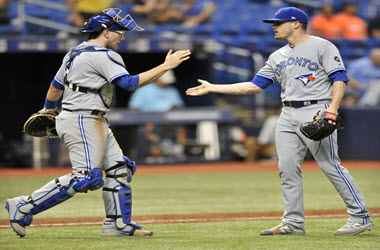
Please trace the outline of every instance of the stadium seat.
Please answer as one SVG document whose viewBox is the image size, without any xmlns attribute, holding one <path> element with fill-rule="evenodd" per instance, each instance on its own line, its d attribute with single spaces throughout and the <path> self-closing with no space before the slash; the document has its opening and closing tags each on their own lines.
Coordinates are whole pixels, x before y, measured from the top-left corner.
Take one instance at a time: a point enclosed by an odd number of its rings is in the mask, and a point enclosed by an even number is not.
<svg viewBox="0 0 380 250">
<path fill-rule="evenodd" d="M 258 52 L 265 54 L 263 55 L 268 55 L 272 53 L 276 50 L 282 47 L 286 44 L 286 42 L 277 40 L 274 39 L 273 34 L 271 34 L 261 38 L 259 43 Z"/>
<path fill-rule="evenodd" d="M 7 35 L 7 36 L 14 35 L 20 34 L 19 33 L 14 25 L 0 25 L 0 34 L 4 36 Z"/>
<path fill-rule="evenodd" d="M 369 48 L 367 40 L 346 40 L 344 39 L 339 42 L 340 46 L 340 51 L 344 60 L 353 60 L 367 55 L 368 53 Z"/>
<path fill-rule="evenodd" d="M 250 50 L 252 52 L 261 52 L 265 58 L 277 49 L 283 46 L 285 43 L 274 39 L 271 25 L 262 22 L 264 18 L 272 17 L 276 9 L 289 5 L 291 1 L 261 1 L 244 0 L 238 1 L 220 0 L 215 2 L 217 7 L 210 19 L 210 23 L 202 24 L 195 27 L 185 27 L 178 25 L 142 25 L 147 31 L 140 33 L 135 33 L 131 32 L 128 36 L 156 39 L 176 38 L 176 36 L 183 34 L 189 36 L 193 42 L 197 42 L 211 39 L 229 46 L 234 46 Z M 331 41 L 340 49 L 342 56 L 345 60 L 351 60 L 366 55 L 370 47 L 380 47 L 380 41 L 370 39 L 367 43 L 363 41 L 350 41 L 346 40 L 338 41 Z M 61 11 L 53 10 L 26 3 L 24 2 L 26 14 L 64 24 L 68 24 L 67 16 L 71 14 L 67 11 Z M 58 31 L 28 23 L 21 30 L 22 34 L 52 35 L 56 35 Z M 359 6 L 360 17 L 368 17 L 369 13 L 368 7 L 373 0 L 352 0 Z M 11 20 L 17 19 L 17 6 L 21 1 L 11 1 L 8 5 L 8 12 Z M 9 35 L 21 33 L 15 26 L 10 25 L 0 27 L 0 33 Z M 133 4 L 120 1 L 114 6 L 120 8 L 129 13 Z M 49 2 L 62 4 L 66 5 L 66 0 L 42 0 Z M 232 64 L 238 64 L 243 63 L 241 59 L 231 57 L 228 62 L 237 61 Z M 339 6 L 346 0 L 338 0 L 334 1 L 334 6 Z M 323 0 L 317 0 L 314 2 L 323 3 Z M 134 14 L 134 18 L 138 21 L 139 17 Z M 227 77 L 223 76 L 225 80 L 236 76 Z M 219 71 L 216 75 L 221 75 Z"/>
<path fill-rule="evenodd" d="M 16 1 L 12 1 L 8 3 L 7 8 L 9 16 L 10 19 L 12 20 L 16 18 L 17 18 L 17 3 Z"/>
<path fill-rule="evenodd" d="M 368 42 L 369 49 L 377 47 L 378 48 L 380 48 L 380 39 L 375 39 L 371 38 L 373 39 L 369 39 Z"/>
</svg>

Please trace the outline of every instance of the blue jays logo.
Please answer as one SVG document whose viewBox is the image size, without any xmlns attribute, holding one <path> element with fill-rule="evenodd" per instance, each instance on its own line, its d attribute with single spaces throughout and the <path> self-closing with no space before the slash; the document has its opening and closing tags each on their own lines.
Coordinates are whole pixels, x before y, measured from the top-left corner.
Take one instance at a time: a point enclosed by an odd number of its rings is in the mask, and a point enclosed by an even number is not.
<svg viewBox="0 0 380 250">
<path fill-rule="evenodd" d="M 311 81 L 313 81 L 317 78 L 315 78 L 313 73 L 307 73 L 309 74 L 304 74 L 297 77 L 294 79 L 300 80 L 303 84 L 305 86 Z"/>
</svg>

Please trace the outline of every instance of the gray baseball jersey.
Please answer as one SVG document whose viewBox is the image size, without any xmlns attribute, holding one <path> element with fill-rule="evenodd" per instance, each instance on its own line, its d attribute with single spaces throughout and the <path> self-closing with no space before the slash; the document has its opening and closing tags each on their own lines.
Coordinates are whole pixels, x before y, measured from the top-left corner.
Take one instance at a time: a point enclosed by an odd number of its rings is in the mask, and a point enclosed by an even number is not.
<svg viewBox="0 0 380 250">
<path fill-rule="evenodd" d="M 285 210 L 282 221 L 304 229 L 303 187 L 301 167 L 308 148 L 309 149 L 317 163 L 341 196 L 347 206 L 350 220 L 361 223 L 366 223 L 369 218 L 368 212 L 365 208 L 364 198 L 348 170 L 341 166 L 338 154 L 337 135 L 336 131 L 331 135 L 319 142 L 312 141 L 304 136 L 300 131 L 300 125 L 311 120 L 317 112 L 328 108 L 332 98 L 332 81 L 328 77 L 335 72 L 345 70 L 339 51 L 330 41 L 310 35 L 309 39 L 293 48 L 287 45 L 271 54 L 265 65 L 256 75 L 279 82 L 282 88 L 281 97 L 283 102 L 300 101 L 307 105 L 297 108 L 284 106 L 277 124 L 276 133 L 276 144 L 279 161 L 279 167 Z"/>
<path fill-rule="evenodd" d="M 345 70 L 345 68 L 338 49 L 330 42 L 324 39 L 315 36 L 311 36 L 308 40 L 301 44 L 293 48 L 288 45 L 283 47 L 271 54 L 264 67 L 260 69 L 257 75 L 269 78 L 280 83 L 282 88 L 281 95 L 282 101 L 304 101 L 306 96 L 311 100 L 331 100 L 332 94 L 332 86 L 331 81 L 328 76 L 333 73 L 340 70 Z"/>
<path fill-rule="evenodd" d="M 36 190 L 29 196 L 22 196 L 14 198 L 18 204 L 22 204 L 24 214 L 31 213 L 33 208 L 37 203 L 42 205 L 33 214 L 41 212 L 70 198 L 81 190 L 72 189 L 74 183 L 88 183 L 88 178 L 94 169 L 98 168 L 106 171 L 122 171 L 127 174 L 127 168 L 122 151 L 111 130 L 107 119 L 99 111 L 108 111 L 107 102 L 112 99 L 113 89 L 112 80 L 116 78 L 127 74 L 122 58 L 116 52 L 85 42 L 74 49 L 89 47 L 87 50 L 78 50 L 74 60 L 70 60 L 70 52 L 65 56 L 62 64 L 55 77 L 56 82 L 64 86 L 62 106 L 62 111 L 56 118 L 56 129 L 58 134 L 63 141 L 69 153 L 74 175 L 65 175 L 49 182 L 42 187 Z M 120 188 L 122 183 L 131 200 L 131 190 L 124 175 L 114 177 L 106 174 L 103 189 L 103 197 L 107 217 L 105 221 L 112 224 L 115 220 L 117 210 L 120 215 L 120 206 L 116 201 L 114 188 Z M 65 84 L 65 79 L 70 83 L 88 89 L 104 89 L 104 92 L 87 92 L 75 91 Z M 125 222 L 123 228 L 128 226 L 130 222 Z M 131 211 L 126 211 L 127 217 Z"/>
<path fill-rule="evenodd" d="M 87 42 L 84 42 L 76 48 L 95 47 L 78 53 L 72 62 L 67 72 L 65 72 L 67 63 L 70 58 L 70 52 L 65 56 L 62 65 L 55 76 L 55 80 L 64 87 L 62 106 L 63 110 L 56 118 L 56 125 L 57 133 L 63 141 L 69 153 L 73 171 L 76 177 L 83 178 L 89 175 L 94 168 L 99 168 L 105 170 L 116 167 L 120 162 L 124 162 L 123 153 L 109 126 L 108 120 L 100 115 L 95 115 L 91 112 L 95 110 L 107 111 L 109 109 L 104 102 L 107 98 L 112 99 L 113 89 L 112 80 L 120 76 L 128 74 L 124 66 L 124 63 L 120 55 L 113 51 L 95 45 Z M 17 198 L 19 203 L 28 204 L 24 207 L 26 215 L 33 207 L 29 202 L 29 198 L 37 202 L 41 202 L 47 199 L 61 190 L 61 186 L 66 187 L 73 183 L 73 179 L 72 175 L 64 175 L 48 183 L 44 186 L 36 190 L 30 196 L 21 196 Z M 116 209 L 117 205 L 113 196 L 113 192 L 103 191 L 103 196 L 107 215 L 113 215 Z M 93 89 L 97 89 L 101 88 L 105 89 L 104 93 L 89 93 L 77 92 L 70 88 L 65 83 L 65 75 L 68 82 L 78 86 Z M 108 189 L 113 189 L 120 186 L 120 182 L 115 178 L 105 178 L 104 188 Z M 107 218 L 106 220 L 116 221 L 116 220 Z M 75 194 L 75 192 L 70 196 L 65 199 L 69 198 Z M 59 203 L 65 200 L 60 200 Z"/>
<path fill-rule="evenodd" d="M 103 48 L 88 42 L 83 42 L 77 47 L 80 48 L 94 46 L 95 51 L 86 51 L 79 54 L 73 61 L 69 71 L 67 74 L 67 81 L 75 84 L 79 86 L 94 89 L 99 89 L 103 87 L 105 93 L 101 95 L 94 93 L 88 93 L 76 92 L 69 88 L 65 88 L 65 92 L 63 96 L 62 107 L 72 110 L 85 109 L 108 111 L 109 105 L 104 105 L 104 103 L 110 103 L 113 95 L 113 85 L 111 85 L 112 80 L 118 77 L 128 74 L 122 58 L 117 52 Z M 56 80 L 63 85 L 65 76 L 66 64 L 69 59 L 70 52 L 64 58 L 63 62 L 55 77 Z"/>
</svg>

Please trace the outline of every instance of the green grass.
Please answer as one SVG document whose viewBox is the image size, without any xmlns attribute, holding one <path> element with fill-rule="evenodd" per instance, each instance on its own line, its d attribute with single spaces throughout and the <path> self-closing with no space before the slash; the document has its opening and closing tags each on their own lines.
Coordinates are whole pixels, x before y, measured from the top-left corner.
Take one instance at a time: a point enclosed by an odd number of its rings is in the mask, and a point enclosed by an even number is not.
<svg viewBox="0 0 380 250">
<path fill-rule="evenodd" d="M 281 191 L 279 181 L 278 174 L 273 172 L 263 172 L 259 173 L 234 173 L 230 174 L 224 173 L 206 174 L 136 175 L 132 183 L 133 193 L 133 215 L 187 214 L 220 213 L 278 211 L 283 211 Z M 345 209 L 345 205 L 333 187 L 321 171 L 304 172 L 305 210 Z M 58 206 L 39 214 L 37 218 L 93 217 L 100 217 L 104 216 L 103 202 L 101 196 L 101 190 L 85 194 L 79 193 L 73 198 Z M 0 182 L 0 205 L 4 204 L 5 199 L 23 194 L 28 195 L 35 189 L 47 183 L 52 178 L 2 178 Z M 377 191 L 380 190 L 380 170 L 356 171 L 351 172 L 365 197 L 368 208 L 375 207 L 380 208 L 380 199 Z M 7 219 L 7 214 L 0 212 L 0 219 Z"/>
<path fill-rule="evenodd" d="M 332 219 L 306 219 L 306 236 L 287 236 L 265 237 L 258 235 L 261 230 L 273 227 L 278 224 L 279 220 L 236 221 L 176 224 L 160 224 L 144 225 L 144 228 L 155 231 L 154 236 L 145 238 L 132 237 L 105 238 L 100 236 L 101 226 L 76 227 L 72 226 L 62 227 L 27 228 L 28 235 L 20 240 L 10 228 L 0 229 L 0 249 L 122 249 L 270 249 L 380 249 L 380 230 L 377 229 L 380 224 L 380 217 L 374 217 L 375 229 L 355 237 L 334 237 L 333 232 L 345 223 L 346 218 Z M 169 174 L 145 175 L 135 175 L 133 183 L 133 215 L 188 214 L 283 211 L 283 208 L 278 173 L 270 172 L 257 173 Z M 340 197 L 321 171 L 304 172 L 305 210 L 346 209 Z M 35 218 L 95 217 L 104 217 L 104 209 L 100 190 L 85 194 L 80 194 L 60 205 L 35 216 Z M 23 194 L 27 195 L 53 178 L 4 178 L 0 179 L 0 205 L 4 204 L 5 199 Z M 379 208 L 380 170 L 351 171 L 365 197 L 367 208 Z M 7 219 L 6 210 L 0 209 L 0 219 Z"/>
<path fill-rule="evenodd" d="M 343 237 L 337 237 L 332 234 L 340 226 L 345 223 L 345 219 L 311 219 L 306 222 L 306 235 L 302 236 L 259 236 L 259 232 L 263 229 L 270 228 L 279 222 L 271 220 L 263 221 L 244 221 L 201 223 L 144 225 L 146 229 L 154 230 L 154 237 L 118 237 L 108 238 L 100 236 L 100 226 L 75 227 L 28 228 L 28 235 L 20 240 L 11 230 L 0 230 L 0 249 L 37 249 L 41 250 L 60 249 L 380 249 L 380 232 L 375 229 L 357 236 Z M 380 217 L 374 218 L 375 224 L 380 225 Z"/>
</svg>

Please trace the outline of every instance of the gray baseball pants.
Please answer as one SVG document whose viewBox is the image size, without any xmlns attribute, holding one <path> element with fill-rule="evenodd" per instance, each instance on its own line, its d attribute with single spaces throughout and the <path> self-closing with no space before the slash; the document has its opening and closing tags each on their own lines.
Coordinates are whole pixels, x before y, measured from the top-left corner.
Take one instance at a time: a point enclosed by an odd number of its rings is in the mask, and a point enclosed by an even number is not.
<svg viewBox="0 0 380 250">
<path fill-rule="evenodd" d="M 338 155 L 337 134 L 336 130 L 333 134 L 319 142 L 316 142 L 305 137 L 301 132 L 299 128 L 302 123 L 310 121 L 319 110 L 325 110 L 329 104 L 316 104 L 299 108 L 283 107 L 276 129 L 276 144 L 279 160 L 279 168 L 282 192 L 285 209 L 282 221 L 303 229 L 305 220 L 303 198 L 303 189 L 302 172 L 301 168 L 308 148 L 319 166 L 341 196 L 347 207 L 350 220 L 361 223 L 366 223 L 369 218 L 369 214 L 365 207 L 365 203 L 364 198 L 353 178 L 350 174 L 347 169 L 340 165 L 341 161 Z"/>
</svg>

